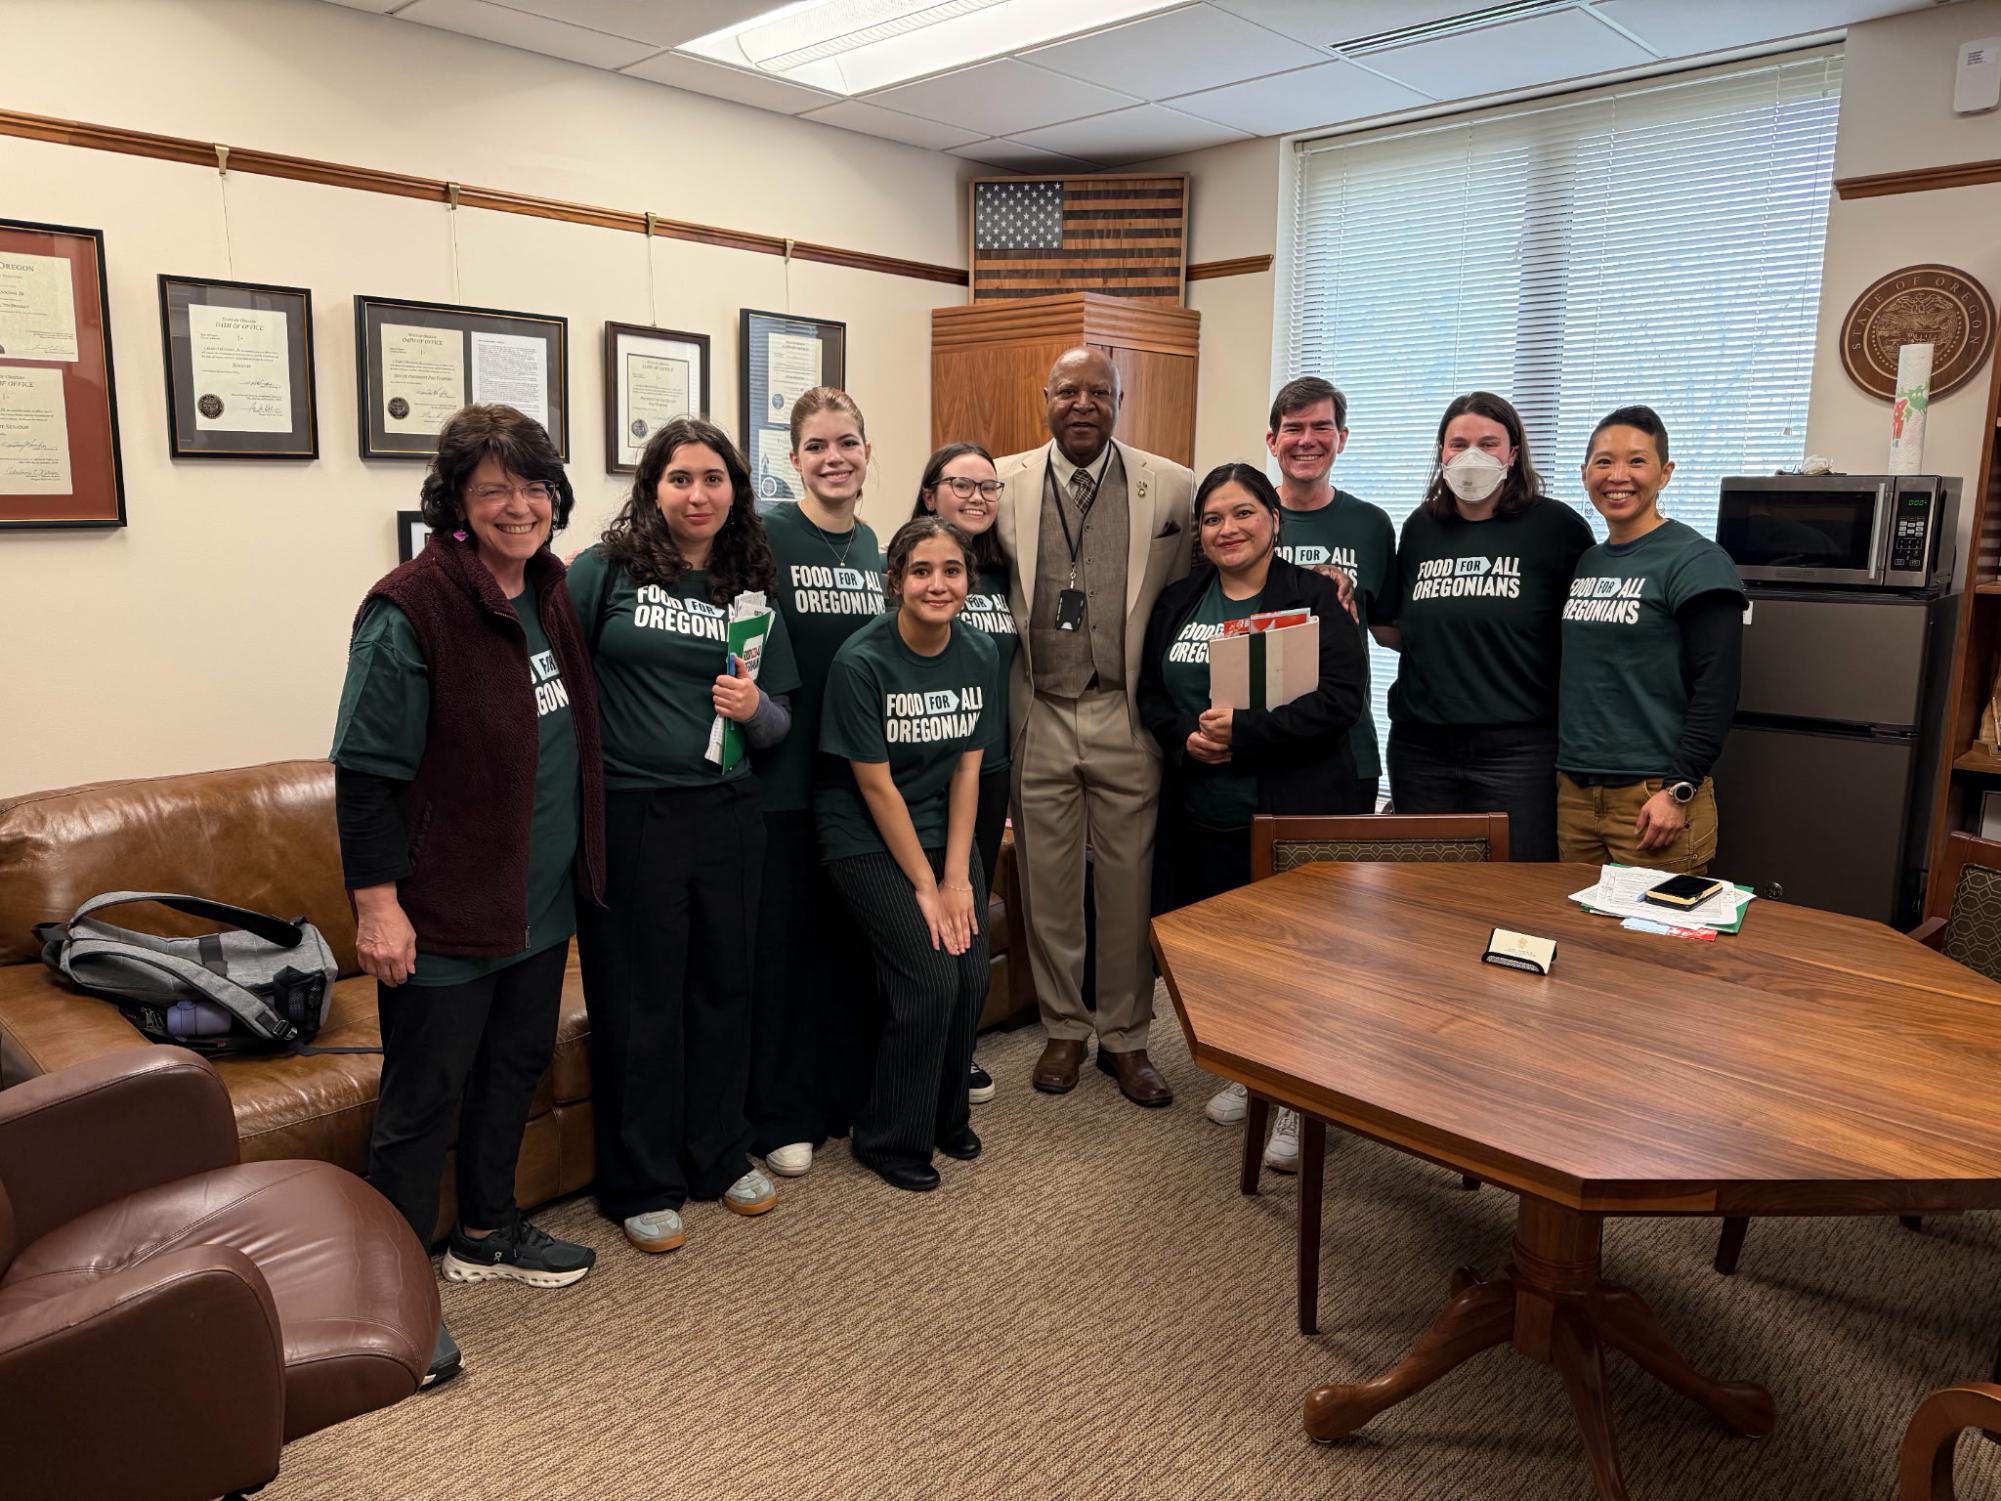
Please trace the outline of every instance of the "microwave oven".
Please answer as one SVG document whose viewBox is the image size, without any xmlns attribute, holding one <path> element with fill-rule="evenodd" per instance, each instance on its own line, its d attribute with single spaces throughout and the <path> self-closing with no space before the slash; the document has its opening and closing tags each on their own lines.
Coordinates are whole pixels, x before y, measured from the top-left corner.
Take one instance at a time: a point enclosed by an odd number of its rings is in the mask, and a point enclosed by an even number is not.
<svg viewBox="0 0 2001 1501">
<path fill-rule="evenodd" d="M 1947 592 L 1952 588 L 1960 482 L 1955 476 L 1826 474 L 1728 478 L 1721 481 L 1715 537 L 1747 582 Z"/>
</svg>

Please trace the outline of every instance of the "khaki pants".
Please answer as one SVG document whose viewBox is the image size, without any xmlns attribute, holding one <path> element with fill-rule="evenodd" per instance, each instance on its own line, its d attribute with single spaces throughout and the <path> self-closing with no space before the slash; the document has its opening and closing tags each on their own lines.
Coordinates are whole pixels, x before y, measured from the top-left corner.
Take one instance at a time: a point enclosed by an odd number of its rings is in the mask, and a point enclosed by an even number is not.
<svg viewBox="0 0 2001 1501">
<path fill-rule="evenodd" d="M 1652 778 L 1620 786 L 1582 786 L 1559 771 L 1557 801 L 1558 858 L 1562 860 L 1629 865 L 1690 874 L 1705 874 L 1715 854 L 1718 821 L 1712 781 L 1705 777 L 1687 808 L 1687 826 L 1665 848 L 1642 850 L 1633 825 L 1644 803 L 1665 786 L 1661 779 Z"/>
<path fill-rule="evenodd" d="M 1160 761 L 1136 736 L 1125 692 L 1093 689 L 1074 699 L 1037 694 L 1030 703 L 1014 764 L 1014 833 L 1023 904 L 1020 926 L 1045 1027 L 1051 1039 L 1084 1040 L 1097 1033 L 1104 1048 L 1115 1053 L 1145 1048 L 1152 1008 L 1153 969 L 1149 938 L 1151 872 Z M 1086 945 L 1083 906 L 1085 851 L 1092 849 L 1097 943 L 1095 1019 L 1083 1004 L 1082 981 Z"/>
</svg>

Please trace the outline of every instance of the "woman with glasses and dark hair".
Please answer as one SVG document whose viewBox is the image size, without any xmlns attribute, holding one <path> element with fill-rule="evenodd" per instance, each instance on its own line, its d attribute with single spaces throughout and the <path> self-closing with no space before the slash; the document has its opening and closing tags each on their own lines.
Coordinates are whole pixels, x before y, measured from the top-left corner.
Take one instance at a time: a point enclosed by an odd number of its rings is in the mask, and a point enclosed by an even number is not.
<svg viewBox="0 0 2001 1501">
<path fill-rule="evenodd" d="M 815 795 L 816 816 L 825 868 L 872 948 L 885 1006 L 868 1096 L 853 1125 L 855 1157 L 896 1188 L 923 1192 L 938 1186 L 933 1149 L 964 1161 L 978 1156 L 982 1143 L 970 1125 L 966 1082 L 975 1027 L 988 982 L 988 944 L 982 928 L 986 886 L 972 844 L 983 750 L 988 743 L 995 648 L 989 638 L 959 621 L 974 568 L 973 542 L 948 521 L 930 515 L 903 523 L 887 549 L 886 583 L 893 610 L 856 631 L 834 656 L 825 692 L 820 747 L 839 770 Z"/>
<path fill-rule="evenodd" d="M 1392 803 L 1398 813 L 1506 812 L 1512 858 L 1539 861 L 1556 859 L 1556 728 L 1562 608 L 1579 558 L 1594 539 L 1587 524 L 1571 506 L 1544 496 L 1520 417 L 1509 401 L 1478 390 L 1453 400 L 1440 422 L 1435 467 L 1425 499 L 1404 523 L 1397 552 L 1401 583 L 1391 644 L 1401 651 L 1398 676 L 1388 695 L 1391 728 L 1388 756 Z"/>
<path fill-rule="evenodd" d="M 639 1250 L 661 1254 L 685 1243 L 681 1210 L 687 1199 L 714 1200 L 740 1215 L 760 1215 L 776 1203 L 776 1187 L 750 1160 L 751 991 L 765 836 L 758 791 L 747 754 L 725 767 L 709 748 L 719 719 L 737 725 L 749 749 L 775 747 L 790 728 L 785 696 L 799 686 L 783 620 L 775 611 L 755 670 L 727 648 L 730 605 L 746 592 L 773 593 L 774 569 L 747 466 L 727 436 L 706 421 L 685 417 L 670 421 L 646 444 L 631 494 L 598 543 L 574 560 L 570 585 L 589 640 L 598 684 L 606 778 L 607 852 L 605 907 L 582 918 L 580 954 L 591 1029 L 597 1196 Z"/>
<path fill-rule="evenodd" d="M 591 1249 L 558 1240 L 527 1221 L 513 1199 L 516 1164 L 533 1094 L 551 1058 L 579 885 L 592 902 L 603 892 L 603 799 L 596 702 L 588 654 L 550 538 L 568 519 L 575 496 L 544 427 L 509 407 L 471 405 L 446 422 L 420 500 L 431 533 L 422 552 L 370 588 L 356 620 L 332 749 L 344 876 L 356 910 L 358 962 L 375 980 L 384 1056 L 367 1175 L 428 1247 L 436 1227 L 439 1184 L 456 1114 L 457 1217 L 441 1267 L 448 1281 L 507 1279 L 546 1289 L 580 1281 L 595 1262 Z M 430 1379 L 444 1379 L 459 1368 L 459 1351 L 441 1324 Z"/>
<path fill-rule="evenodd" d="M 992 737 L 982 763 L 974 836 L 987 891 L 992 891 L 1011 795 L 1011 764 L 1008 734 L 1008 688 L 1019 634 L 1009 601 L 1009 565 L 994 528 L 1004 487 L 990 454 L 978 444 L 964 442 L 945 445 L 929 457 L 921 478 L 912 519 L 934 514 L 956 526 L 972 541 L 975 572 L 959 622 L 989 636 L 997 649 L 996 678 L 989 702 Z M 975 1061 L 969 1066 L 969 1097 L 975 1104 L 989 1100 L 996 1094 L 992 1077 Z"/>
</svg>

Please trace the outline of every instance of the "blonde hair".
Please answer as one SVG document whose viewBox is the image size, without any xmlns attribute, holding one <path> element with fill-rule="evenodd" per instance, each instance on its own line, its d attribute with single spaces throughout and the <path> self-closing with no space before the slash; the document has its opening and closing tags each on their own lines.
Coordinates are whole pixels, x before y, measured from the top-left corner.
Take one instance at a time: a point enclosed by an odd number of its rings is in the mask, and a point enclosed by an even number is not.
<svg viewBox="0 0 2001 1501">
<path fill-rule="evenodd" d="M 822 412 L 835 411 L 844 413 L 852 417 L 863 440 L 867 441 L 865 420 L 855 400 L 843 390 L 829 386 L 819 386 L 806 391 L 795 402 L 790 415 L 790 436 L 792 453 L 798 454 L 803 426 L 808 417 Z"/>
</svg>

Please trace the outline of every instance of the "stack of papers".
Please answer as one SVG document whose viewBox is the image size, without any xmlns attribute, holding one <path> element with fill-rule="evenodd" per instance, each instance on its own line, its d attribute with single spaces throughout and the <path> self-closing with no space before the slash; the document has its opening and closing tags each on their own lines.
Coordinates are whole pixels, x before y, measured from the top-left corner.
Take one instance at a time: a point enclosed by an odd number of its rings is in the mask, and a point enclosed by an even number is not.
<svg viewBox="0 0 2001 1501">
<path fill-rule="evenodd" d="M 1238 709 L 1276 709 L 1314 691 L 1319 685 L 1319 623 L 1309 610 L 1258 613 L 1240 621 L 1224 622 L 1220 633 L 1208 642 L 1211 706 Z"/>
<path fill-rule="evenodd" d="M 1602 867 L 1597 884 L 1573 894 L 1570 898 L 1594 913 L 1622 918 L 1639 918 L 1681 926 L 1700 926 L 1734 934 L 1741 925 L 1745 907 L 1755 896 L 1749 888 L 1726 884 L 1722 890 L 1692 908 L 1682 909 L 1641 901 L 1642 894 L 1661 882 L 1673 878 L 1673 872 L 1608 864 Z"/>
</svg>

